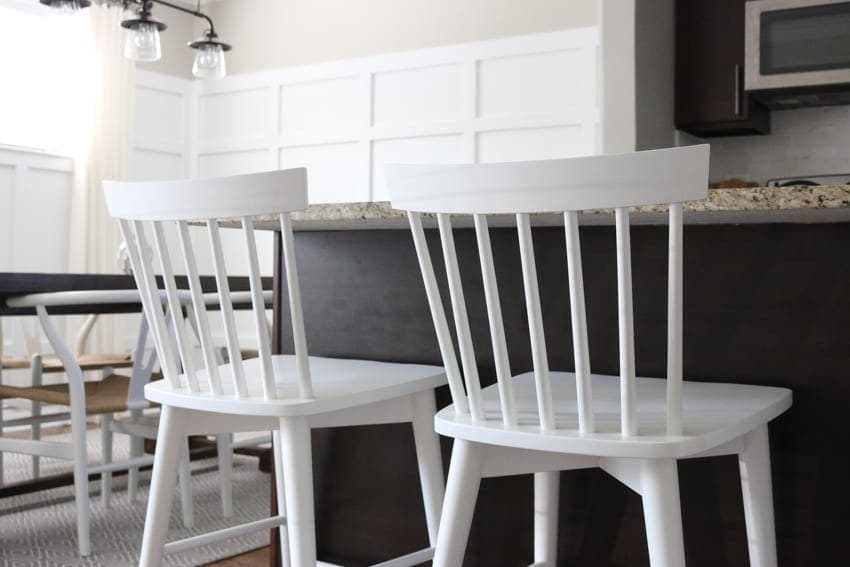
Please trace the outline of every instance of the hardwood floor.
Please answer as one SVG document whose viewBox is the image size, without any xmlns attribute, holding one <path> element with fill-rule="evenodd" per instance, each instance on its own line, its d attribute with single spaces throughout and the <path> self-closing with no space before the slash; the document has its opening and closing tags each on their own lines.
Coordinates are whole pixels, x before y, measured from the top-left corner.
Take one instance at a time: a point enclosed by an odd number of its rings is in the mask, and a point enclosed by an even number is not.
<svg viewBox="0 0 850 567">
<path fill-rule="evenodd" d="M 224 567 L 250 567 L 265 566 L 269 565 L 269 559 L 270 549 L 269 546 L 239 555 L 220 561 L 208 564 L 211 566 Z"/>
</svg>

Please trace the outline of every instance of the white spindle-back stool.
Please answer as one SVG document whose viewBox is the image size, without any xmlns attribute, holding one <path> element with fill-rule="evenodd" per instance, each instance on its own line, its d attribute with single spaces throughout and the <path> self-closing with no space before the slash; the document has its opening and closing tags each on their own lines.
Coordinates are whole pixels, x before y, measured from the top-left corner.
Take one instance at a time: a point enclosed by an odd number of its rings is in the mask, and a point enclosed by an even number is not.
<svg viewBox="0 0 850 567">
<path fill-rule="evenodd" d="M 682 202 L 703 199 L 707 196 L 709 149 L 706 145 L 617 155 L 528 162 L 463 165 L 389 165 L 386 171 L 393 206 L 407 212 L 454 403 L 436 415 L 436 431 L 455 440 L 434 566 L 461 565 L 481 477 L 535 473 L 535 528 L 534 565 L 556 565 L 558 494 L 558 471 L 594 467 L 601 468 L 642 495 L 652 567 L 685 565 L 676 459 L 737 453 L 740 463 L 751 563 L 760 567 L 776 565 L 776 558 L 767 423 L 791 406 L 791 393 L 788 389 L 717 383 L 682 382 Z M 629 206 L 669 204 L 668 342 L 666 379 L 636 377 L 635 363 Z M 577 211 L 612 208 L 615 216 L 619 329 L 619 377 L 591 374 Z M 548 365 L 531 226 L 533 213 L 563 212 L 568 274 L 563 290 L 570 303 L 575 372 L 553 372 Z M 490 214 L 515 214 L 534 371 L 514 376 L 511 371 L 487 221 Z M 481 389 L 452 232 L 451 215 L 473 215 L 497 379 L 494 385 Z M 461 363 L 460 372 L 423 227 L 421 213 L 436 213 Z"/>
<path fill-rule="evenodd" d="M 213 179 L 132 183 L 104 182 L 109 213 L 119 220 L 165 379 L 145 386 L 146 398 L 163 405 L 140 561 L 143 566 L 159 565 L 163 553 L 175 552 L 230 537 L 283 524 L 281 547 L 286 565 L 304 567 L 316 564 L 310 428 L 412 422 L 430 543 L 428 547 L 392 561 L 393 566 L 415 565 L 432 558 L 444 488 L 438 439 L 433 430 L 434 388 L 447 382 L 442 367 L 309 357 L 300 297 L 290 212 L 307 208 L 307 172 L 302 168 Z M 280 516 L 164 544 L 180 448 L 185 435 L 272 430 L 278 483 L 277 488 Z M 272 355 L 262 290 L 253 215 L 273 216 L 279 219 L 288 296 L 294 340 L 294 355 Z M 219 220 L 237 219 L 244 234 L 244 257 L 248 260 L 254 330 L 260 356 L 243 362 L 228 283 L 222 234 Z M 208 238 L 229 362 L 219 365 L 211 333 L 211 319 L 199 282 L 199 243 L 190 234 L 189 221 L 202 221 Z M 201 353 L 197 360 L 182 313 L 181 299 L 187 291 L 177 289 L 174 274 L 178 266 L 186 271 Z M 154 276 L 161 273 L 172 325 L 168 325 Z M 177 245 L 168 237 L 167 228 L 175 230 Z"/>
</svg>

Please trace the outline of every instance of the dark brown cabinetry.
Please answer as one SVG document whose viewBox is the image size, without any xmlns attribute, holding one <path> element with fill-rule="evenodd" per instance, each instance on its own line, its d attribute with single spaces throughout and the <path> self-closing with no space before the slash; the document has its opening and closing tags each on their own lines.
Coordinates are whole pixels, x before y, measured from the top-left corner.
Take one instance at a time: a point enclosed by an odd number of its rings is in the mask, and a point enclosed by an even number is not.
<svg viewBox="0 0 850 567">
<path fill-rule="evenodd" d="M 745 0 L 676 0 L 675 83 L 675 120 L 677 128 L 698 136 L 767 134 L 770 130 L 769 111 L 759 103 L 750 99 L 744 90 L 744 36 Z"/>
</svg>

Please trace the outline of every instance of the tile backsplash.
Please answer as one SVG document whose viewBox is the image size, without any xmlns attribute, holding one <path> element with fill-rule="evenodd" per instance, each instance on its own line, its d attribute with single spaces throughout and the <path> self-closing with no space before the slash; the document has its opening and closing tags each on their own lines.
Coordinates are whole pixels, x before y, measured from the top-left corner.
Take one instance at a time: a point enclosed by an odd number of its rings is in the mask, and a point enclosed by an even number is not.
<svg viewBox="0 0 850 567">
<path fill-rule="evenodd" d="M 711 144 L 710 180 L 715 181 L 735 177 L 764 184 L 768 179 L 780 177 L 803 177 L 811 175 L 850 173 L 850 105 L 798 109 L 771 112 L 772 131 L 770 135 L 716 138 L 705 140 Z"/>
</svg>

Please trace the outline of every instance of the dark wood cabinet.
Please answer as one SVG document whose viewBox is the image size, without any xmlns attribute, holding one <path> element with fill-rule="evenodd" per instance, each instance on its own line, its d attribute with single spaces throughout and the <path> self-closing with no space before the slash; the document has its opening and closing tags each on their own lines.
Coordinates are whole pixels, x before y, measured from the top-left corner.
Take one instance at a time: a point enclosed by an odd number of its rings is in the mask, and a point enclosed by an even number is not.
<svg viewBox="0 0 850 567">
<path fill-rule="evenodd" d="M 768 109 L 748 97 L 744 89 L 744 44 L 745 0 L 676 0 L 675 83 L 675 120 L 677 128 L 698 136 L 767 134 L 770 130 L 770 117 Z"/>
</svg>

